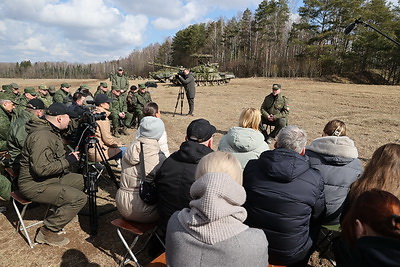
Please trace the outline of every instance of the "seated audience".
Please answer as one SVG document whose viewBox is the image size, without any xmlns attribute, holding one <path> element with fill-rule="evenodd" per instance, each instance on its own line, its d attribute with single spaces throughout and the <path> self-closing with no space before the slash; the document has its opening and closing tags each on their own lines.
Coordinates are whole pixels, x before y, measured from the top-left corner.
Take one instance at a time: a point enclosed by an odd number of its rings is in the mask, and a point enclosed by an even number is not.
<svg viewBox="0 0 400 267">
<path fill-rule="evenodd" d="M 324 190 L 326 202 L 326 213 L 323 224 L 334 225 L 339 223 L 339 217 L 343 208 L 343 203 L 349 190 L 351 184 L 361 175 L 362 167 L 360 160 L 358 158 L 358 152 L 352 140 L 346 136 L 346 127 L 345 123 L 339 120 L 332 120 L 327 123 L 324 128 L 322 137 L 315 139 L 306 149 L 306 154 L 310 159 L 311 166 L 315 169 L 319 170 L 324 180 Z"/>
<path fill-rule="evenodd" d="M 195 172 L 198 164 L 202 157 L 212 152 L 213 135 L 217 129 L 205 119 L 198 119 L 191 122 L 187 128 L 185 140 L 181 145 L 179 150 L 170 155 L 165 161 L 156 175 L 156 181 L 157 193 L 159 201 L 158 205 L 160 216 L 160 220 L 159 225 L 161 230 L 165 233 L 168 221 L 171 215 L 176 211 L 189 207 L 189 202 L 192 200 L 190 194 L 190 188 L 195 179 Z"/>
<path fill-rule="evenodd" d="M 100 113 L 104 112 L 107 117 L 103 120 L 97 120 L 96 122 L 97 126 L 95 135 L 99 142 L 99 146 L 104 154 L 105 160 L 110 159 L 121 159 L 126 150 L 126 148 L 121 142 L 117 140 L 112 136 L 110 126 L 110 122 L 108 118 L 110 111 L 109 113 L 110 104 L 113 100 L 105 94 L 98 94 L 95 98 L 95 102 L 96 108 L 95 113 Z M 98 150 L 97 152 L 94 147 L 91 147 L 88 152 L 89 160 L 98 162 L 103 160 Z"/>
<path fill-rule="evenodd" d="M 145 105 L 143 110 L 144 116 L 151 116 L 159 118 L 161 117 L 161 113 L 160 113 L 158 105 L 154 102 L 150 102 Z M 166 157 L 168 157 L 171 155 L 170 154 L 167 141 L 167 135 L 165 130 L 162 136 L 159 140 L 160 148 Z M 138 138 L 138 132 L 136 132 L 136 138 Z"/>
<path fill-rule="evenodd" d="M 249 227 L 243 223 L 247 215 L 246 211 L 242 206 L 246 198 L 246 194 L 242 185 L 242 171 L 239 161 L 230 153 L 218 151 L 204 156 L 198 164 L 195 177 L 196 181 L 191 185 L 190 192 L 192 199 L 188 208 L 175 212 L 171 217 L 168 224 L 166 239 L 166 254 L 168 266 L 268 266 L 268 242 L 262 230 Z"/>
<path fill-rule="evenodd" d="M 247 198 L 244 206 L 248 213 L 246 222 L 249 226 L 262 229 L 266 235 L 269 243 L 269 262 L 275 265 L 298 266 L 307 266 L 309 257 L 313 251 L 313 246 L 319 232 L 321 220 L 325 210 L 324 186 L 322 176 L 318 171 L 311 168 L 308 157 L 304 156 L 307 139 L 306 133 L 296 126 L 287 126 L 279 132 L 275 145 L 276 149 L 267 151 L 261 154 L 259 159 L 249 161 L 244 170 L 243 184 L 247 194 Z"/>
<path fill-rule="evenodd" d="M 245 108 L 240 115 L 239 122 L 239 127 L 234 127 L 229 129 L 228 133 L 222 137 L 219 143 L 218 150 L 223 151 L 229 152 L 236 156 L 241 164 L 243 170 L 249 160 L 259 158 L 260 154 L 265 151 L 270 149 L 269 148 L 268 144 L 264 142 L 264 138 L 263 134 L 259 130 L 259 126 L 261 119 L 261 113 L 258 109 L 252 108 Z"/>
<path fill-rule="evenodd" d="M 399 181 L 400 173 L 400 144 L 390 143 L 378 148 L 373 154 L 370 160 L 366 165 L 363 173 L 358 180 L 357 180 L 352 184 L 343 206 L 343 211 L 339 221 L 341 221 L 352 204 L 362 192 L 375 188 L 390 192 L 397 197 L 400 198 L 400 185 Z"/>
<path fill-rule="evenodd" d="M 165 160 L 165 155 L 160 151 L 160 147 L 158 141 L 161 137 L 164 131 L 164 124 L 161 119 L 149 116 L 143 118 L 138 129 L 139 135 L 138 139 L 133 142 L 129 147 L 122 160 L 121 184 L 116 195 L 116 202 L 118 210 L 125 219 L 145 223 L 153 222 L 157 221 L 159 217 L 157 209 L 157 205 L 150 205 L 143 202 L 139 195 L 139 187 L 141 179 L 140 154 L 141 148 L 140 143 L 143 144 L 145 174 L 147 182 L 153 183 L 156 172 Z"/>
<path fill-rule="evenodd" d="M 334 248 L 335 256 L 338 266 L 400 266 L 400 200 L 395 196 L 389 192 L 376 189 L 363 192 L 359 195 L 344 218 L 342 223 L 341 240 L 336 242 Z"/>
</svg>

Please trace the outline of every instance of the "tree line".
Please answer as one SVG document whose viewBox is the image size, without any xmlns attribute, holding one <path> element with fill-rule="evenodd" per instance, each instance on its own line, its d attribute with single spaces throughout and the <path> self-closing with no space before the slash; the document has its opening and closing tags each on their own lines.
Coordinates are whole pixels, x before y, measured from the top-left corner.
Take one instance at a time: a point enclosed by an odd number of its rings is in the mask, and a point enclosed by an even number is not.
<svg viewBox="0 0 400 267">
<path fill-rule="evenodd" d="M 90 64 L 82 64 L 62 62 L 35 62 L 25 61 L 18 63 L 0 63 L 0 73 L 1 77 L 30 78 L 57 78 L 61 79 L 76 78 L 106 78 L 120 66 L 124 67 L 126 73 L 130 76 L 147 77 L 149 72 L 157 69 L 157 67 L 149 65 L 148 61 L 177 66 L 192 67 L 199 64 L 198 59 L 190 55 L 197 54 L 211 55 L 210 61 L 219 63 L 220 70 L 233 72 L 238 77 L 318 77 L 330 75 L 348 75 L 368 71 L 381 75 L 388 84 L 400 84 L 400 47 L 369 28 L 359 24 L 348 35 L 344 34 L 345 27 L 359 18 L 396 40 L 400 35 L 400 7 L 385 0 L 356 0 L 352 1 L 342 0 L 304 0 L 298 11 L 299 18 L 294 18 L 289 9 L 287 0 L 266 0 L 261 2 L 254 12 L 247 9 L 240 14 L 229 19 L 224 19 L 191 25 L 179 31 L 171 38 L 166 39 L 162 44 L 152 44 L 142 49 L 135 50 L 127 57 L 116 60 Z"/>
</svg>

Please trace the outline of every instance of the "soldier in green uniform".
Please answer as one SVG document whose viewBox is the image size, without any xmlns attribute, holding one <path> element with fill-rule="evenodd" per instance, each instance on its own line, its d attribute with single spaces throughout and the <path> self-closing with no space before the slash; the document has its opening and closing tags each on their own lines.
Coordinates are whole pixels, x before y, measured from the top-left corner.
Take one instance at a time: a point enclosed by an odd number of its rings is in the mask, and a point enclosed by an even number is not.
<svg viewBox="0 0 400 267">
<path fill-rule="evenodd" d="M 272 142 L 277 135 L 281 129 L 288 125 L 289 105 L 288 98 L 280 94 L 281 90 L 281 84 L 273 84 L 271 93 L 265 97 L 261 107 L 261 115 L 262 113 L 261 121 L 261 125 L 270 125 L 274 126 L 273 132 L 272 130 L 270 134 L 267 134 L 264 128 L 260 129 L 264 136 L 265 140 L 268 144 L 272 143 Z"/>
<path fill-rule="evenodd" d="M 15 107 L 15 103 L 8 99 L 0 99 L 0 151 L 7 151 L 7 137 L 11 122 L 14 122 L 15 118 L 14 113 L 13 111 Z"/>
<path fill-rule="evenodd" d="M 84 187 L 84 182 L 82 174 L 72 173 L 69 171 L 70 165 L 77 162 L 79 158 L 79 152 L 72 152 L 67 155 L 64 146 L 64 142 L 61 136 L 61 132 L 67 129 L 70 120 L 67 108 L 65 104 L 56 102 L 51 105 L 46 112 L 45 119 L 41 119 L 34 117 L 26 123 L 26 129 L 28 134 L 22 150 L 20 163 L 21 167 L 20 174 L 18 180 L 19 189 L 23 196 L 28 199 L 40 203 L 51 204 L 56 210 L 44 219 L 43 226 L 39 228 L 35 238 L 35 242 L 56 246 L 63 246 L 69 243 L 69 239 L 58 233 L 73 219 L 86 203 L 87 197 L 83 191 Z"/>
<path fill-rule="evenodd" d="M 72 86 L 68 83 L 62 83 L 60 89 L 56 91 L 56 92 L 53 97 L 53 102 L 62 103 L 66 104 L 68 106 L 72 104 L 72 96 L 70 92 L 70 87 Z"/>
<path fill-rule="evenodd" d="M 55 92 L 56 94 L 57 89 L 56 91 L 55 86 L 49 86 L 48 92 L 53 99 Z"/>
<path fill-rule="evenodd" d="M 105 82 L 100 82 L 99 86 L 97 87 L 97 91 L 95 92 L 94 97 L 99 94 L 105 94 L 109 97 L 111 97 L 111 92 L 112 91 L 108 90 L 108 84 Z"/>
<path fill-rule="evenodd" d="M 143 111 L 144 107 L 147 103 L 152 102 L 150 92 L 148 92 L 146 87 L 145 84 L 139 84 L 138 87 L 139 89 L 137 93 L 133 94 L 132 100 L 132 104 L 134 107 L 134 111 L 133 111 L 135 116 L 138 120 L 138 128 L 139 126 L 140 122 L 144 115 Z"/>
<path fill-rule="evenodd" d="M 22 112 L 25 108 L 27 103 L 31 100 L 37 98 L 37 93 L 33 87 L 28 87 L 24 88 L 24 94 L 17 100 L 18 104 L 14 112 L 15 113 L 18 118 Z"/>
<path fill-rule="evenodd" d="M 11 83 L 10 85 L 12 93 L 12 98 L 9 100 L 15 100 L 17 101 L 21 96 L 20 92 L 19 91 L 19 85 L 15 83 Z"/>
<path fill-rule="evenodd" d="M 126 127 L 131 127 L 131 124 L 133 116 L 132 114 L 128 112 L 126 99 L 121 95 L 121 91 L 118 87 L 113 85 L 112 88 L 112 95 L 111 97 L 113 100 L 110 107 L 110 112 L 109 119 L 111 120 L 112 128 L 112 132 L 114 136 L 118 137 L 120 133 L 127 135 Z"/>
<path fill-rule="evenodd" d="M 48 89 L 47 85 L 41 84 L 38 88 L 38 99 L 40 99 L 44 104 L 46 108 L 50 106 L 53 102 L 53 98 L 50 94 L 49 91 L 49 87 Z"/>
<path fill-rule="evenodd" d="M 26 123 L 34 116 L 39 117 L 43 117 L 44 113 L 45 106 L 42 100 L 38 99 L 32 99 L 26 104 L 26 108 L 21 112 L 16 120 L 11 124 L 8 132 L 7 141 L 7 146 L 10 156 L 10 164 L 14 171 L 18 176 L 20 167 L 20 159 L 21 153 L 25 140 L 28 135 L 25 128 Z"/>
<path fill-rule="evenodd" d="M 127 91 L 128 91 L 129 87 L 129 83 L 128 79 L 124 74 L 122 67 L 119 67 L 117 73 L 110 76 L 112 77 L 110 77 L 112 84 L 112 86 L 116 86 L 114 87 L 120 90 Z"/>
</svg>

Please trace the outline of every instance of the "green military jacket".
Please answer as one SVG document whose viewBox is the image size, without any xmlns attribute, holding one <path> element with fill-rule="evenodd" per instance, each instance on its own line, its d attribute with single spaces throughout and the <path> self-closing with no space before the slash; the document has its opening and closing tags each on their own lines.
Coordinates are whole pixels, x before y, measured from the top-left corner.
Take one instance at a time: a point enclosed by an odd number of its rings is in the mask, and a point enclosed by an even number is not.
<svg viewBox="0 0 400 267">
<path fill-rule="evenodd" d="M 53 101 L 54 103 L 58 102 L 59 103 L 63 103 L 69 106 L 72 102 L 72 95 L 68 92 L 63 91 L 65 90 L 60 89 L 58 90 L 57 90 L 53 97 Z"/>
<path fill-rule="evenodd" d="M 11 123 L 15 120 L 13 115 L 14 114 L 10 113 L 3 108 L 3 106 L 0 106 L 0 151 L 6 151 L 7 149 L 7 137 L 10 126 Z"/>
<path fill-rule="evenodd" d="M 14 110 L 14 112 L 16 115 L 16 117 L 19 117 L 21 113 L 25 110 L 26 106 L 29 101 L 25 96 L 24 94 L 15 101 L 18 103 Z"/>
<path fill-rule="evenodd" d="M 94 97 L 99 94 L 105 94 L 109 97 L 111 98 L 112 96 L 112 94 L 110 90 L 109 90 L 106 92 L 105 92 L 99 88 L 98 88 L 94 95 Z"/>
<path fill-rule="evenodd" d="M 39 92 L 38 96 L 37 98 L 43 101 L 44 104 L 46 108 L 50 106 L 53 102 L 53 98 L 49 93 L 45 95 L 43 95 L 43 94 Z"/>
<path fill-rule="evenodd" d="M 42 189 L 44 184 L 49 183 L 54 183 L 54 180 L 59 178 L 69 172 L 69 163 L 65 158 L 66 153 L 61 135 L 60 130 L 53 126 L 46 120 L 34 116 L 26 124 L 26 130 L 28 134 L 22 150 L 20 164 L 21 167 L 18 182 L 20 189 L 23 195 L 27 194 L 32 197 L 34 197 L 36 191 L 38 195 Z"/>
<path fill-rule="evenodd" d="M 144 94 L 139 91 L 133 95 L 132 102 L 135 107 L 135 109 L 138 109 L 143 111 L 144 106 L 148 103 L 153 101 L 152 100 L 151 97 L 150 92 L 146 91 Z"/>
<path fill-rule="evenodd" d="M 111 97 L 113 100 L 110 104 L 110 110 L 109 108 L 110 113 L 117 113 L 124 112 L 128 112 L 126 99 L 122 93 L 120 96 L 116 97 L 113 93 Z"/>
<path fill-rule="evenodd" d="M 113 74 L 111 77 L 112 86 L 116 86 L 119 90 L 123 90 L 126 91 L 129 89 L 129 82 L 128 78 L 124 75 L 120 76 L 117 74 Z"/>
<path fill-rule="evenodd" d="M 270 114 L 274 115 L 275 120 L 276 119 L 283 118 L 287 118 L 289 114 L 289 101 L 286 97 L 279 94 L 275 97 L 272 93 L 268 95 L 267 95 L 264 100 L 261 107 L 261 112 L 262 116 L 266 117 Z"/>
<path fill-rule="evenodd" d="M 25 110 L 22 110 L 17 119 L 12 123 L 11 123 L 7 138 L 7 146 L 10 156 L 10 163 L 13 164 L 15 163 L 18 164 L 20 159 L 20 155 L 26 138 L 28 134 L 27 133 L 25 128 L 26 122 L 32 118 L 33 114 Z"/>
</svg>

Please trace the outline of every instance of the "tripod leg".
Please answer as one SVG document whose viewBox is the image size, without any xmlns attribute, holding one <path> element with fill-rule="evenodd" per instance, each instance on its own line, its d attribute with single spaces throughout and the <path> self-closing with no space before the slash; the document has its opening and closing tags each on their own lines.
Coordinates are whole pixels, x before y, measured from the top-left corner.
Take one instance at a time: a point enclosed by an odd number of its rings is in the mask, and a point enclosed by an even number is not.
<svg viewBox="0 0 400 267">
<path fill-rule="evenodd" d="M 96 143 L 96 152 L 98 152 L 99 153 L 103 163 L 104 163 L 105 166 L 108 174 L 114 182 L 117 188 L 119 188 L 119 185 L 117 180 L 111 168 L 111 167 L 107 161 L 106 157 L 105 156 L 104 151 L 101 150 L 99 143 Z"/>
<path fill-rule="evenodd" d="M 90 217 L 89 215 L 90 221 L 90 235 L 93 236 L 97 235 L 98 223 L 97 207 L 96 198 L 96 190 L 97 192 L 96 185 L 95 186 L 96 181 L 91 180 L 90 178 L 89 183 L 91 183 L 88 194 L 89 196 L 89 211 Z M 96 173 L 95 175 L 94 173 L 92 178 L 96 179 Z"/>
<path fill-rule="evenodd" d="M 181 89 L 180 95 L 181 93 L 181 116 L 183 113 L 183 109 L 184 95 L 183 87 L 181 85 L 180 91 Z"/>
<path fill-rule="evenodd" d="M 177 97 L 177 101 L 176 102 L 174 111 L 173 116 L 174 117 L 176 113 L 176 109 L 177 109 L 180 97 L 180 92 L 179 92 Z"/>
</svg>

